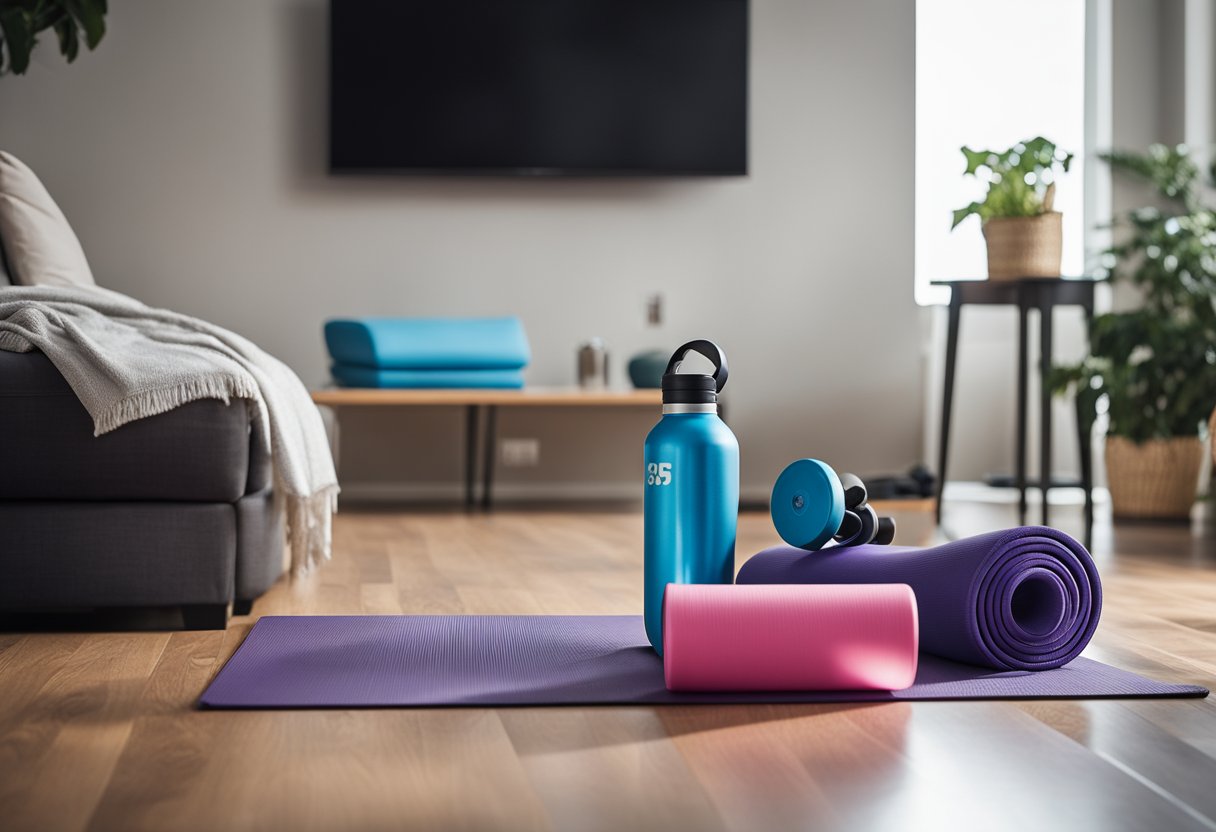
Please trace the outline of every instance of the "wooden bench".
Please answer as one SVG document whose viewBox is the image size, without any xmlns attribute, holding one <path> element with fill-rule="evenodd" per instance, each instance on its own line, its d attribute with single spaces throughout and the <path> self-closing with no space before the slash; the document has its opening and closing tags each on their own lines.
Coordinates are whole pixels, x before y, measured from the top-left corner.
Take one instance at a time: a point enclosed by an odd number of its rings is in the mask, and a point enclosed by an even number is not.
<svg viewBox="0 0 1216 832">
<path fill-rule="evenodd" d="M 496 430 L 497 410 L 501 407 L 563 407 L 586 408 L 644 407 L 653 409 L 657 420 L 661 407 L 661 391 L 656 389 L 592 390 L 577 388 L 468 389 L 396 389 L 331 387 L 311 391 L 314 403 L 336 408 L 378 406 L 408 407 L 431 406 L 450 406 L 465 407 L 466 415 L 464 485 L 466 507 L 476 506 L 475 483 L 477 467 L 478 425 L 482 426 L 482 483 L 481 504 L 486 510 L 493 506 L 492 491 L 496 451 Z"/>
</svg>

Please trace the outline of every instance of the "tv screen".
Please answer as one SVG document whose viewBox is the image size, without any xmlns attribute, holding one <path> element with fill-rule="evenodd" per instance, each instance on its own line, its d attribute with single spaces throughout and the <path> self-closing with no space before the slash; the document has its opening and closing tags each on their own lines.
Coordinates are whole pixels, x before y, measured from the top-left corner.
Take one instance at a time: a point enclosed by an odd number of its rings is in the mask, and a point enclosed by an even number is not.
<svg viewBox="0 0 1216 832">
<path fill-rule="evenodd" d="M 333 171 L 603 175 L 734 175 L 747 173 L 747 96 L 748 0 L 330 0 L 330 166 Z"/>
</svg>

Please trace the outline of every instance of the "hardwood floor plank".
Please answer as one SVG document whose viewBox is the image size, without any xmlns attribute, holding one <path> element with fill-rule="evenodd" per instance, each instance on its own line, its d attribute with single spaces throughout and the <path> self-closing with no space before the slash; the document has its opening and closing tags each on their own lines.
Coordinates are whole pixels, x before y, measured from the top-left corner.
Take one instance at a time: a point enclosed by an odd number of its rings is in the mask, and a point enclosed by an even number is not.
<svg viewBox="0 0 1216 832">
<path fill-rule="evenodd" d="M 170 639 L 168 633 L 120 634 L 104 633 L 88 637 L 41 689 L 28 710 L 24 725 L 37 731 L 40 742 L 27 747 L 22 764 L 0 786 L 0 805 L 6 806 L 5 823 L 9 829 L 46 829 L 45 818 L 54 817 L 56 828 L 68 830 L 83 829 L 104 791 L 131 730 L 145 684 Z"/>
<path fill-rule="evenodd" d="M 26 709 L 36 698 L 38 693 L 84 643 L 87 637 L 83 634 L 37 634 L 23 635 L 0 655 L 0 678 L 3 682 L 3 693 L 0 697 L 0 732 L 7 730 L 13 723 L 22 720 Z M 4 759 L 3 745 L 0 745 L 0 761 Z M 0 771 L 4 771 L 4 763 L 0 762 Z"/>
<path fill-rule="evenodd" d="M 1216 825 L 1216 760 L 1200 748 L 1185 742 L 1137 713 L 1130 706 L 1135 702 L 1018 702 L 1020 709 L 1071 738 L 1100 757 L 1116 762 L 1180 804 L 1187 805 Z"/>
<path fill-rule="evenodd" d="M 1150 700 L 1126 703 L 1125 707 L 1163 729 L 1179 740 L 1198 749 L 1209 757 L 1216 758 L 1216 701 L 1212 696 L 1202 700 L 1188 700 L 1184 703 L 1159 700 Z"/>
<path fill-rule="evenodd" d="M 877 717 L 864 729 L 845 715 L 857 705 L 798 706 L 778 705 L 729 707 L 667 708 L 660 713 L 664 724 L 729 828 L 743 832 L 750 830 L 805 828 L 842 828 L 856 821 L 873 802 L 873 795 L 889 789 L 889 778 L 898 777 L 904 760 L 897 749 L 903 742 L 896 735 L 887 746 L 875 734 L 899 735 L 910 712 L 907 705 L 867 707 Z"/>
<path fill-rule="evenodd" d="M 164 713 L 177 713 L 196 704 L 201 690 L 236 649 L 252 627 L 252 623 L 232 623 L 225 631 L 189 631 L 172 633 L 167 644 L 141 694 L 139 711 L 140 717 Z"/>
<path fill-rule="evenodd" d="M 1125 619 L 1122 626 L 1118 621 L 1106 621 L 1105 616 L 1091 645 L 1084 654 L 1138 672 L 1159 676 L 1163 680 L 1183 682 L 1211 687 L 1216 683 L 1216 665 L 1207 657 L 1208 647 L 1204 644 L 1178 646 L 1178 633 L 1173 631 L 1166 632 L 1167 639 L 1147 637 L 1137 629 L 1144 624 L 1143 619 Z"/>
<path fill-rule="evenodd" d="M 494 710 L 455 709 L 412 711 L 374 711 L 190 712 L 174 717 L 159 716 L 141 720 L 115 773 L 114 784 L 94 819 L 91 830 L 244 829 L 330 830 L 335 829 L 481 829 L 491 826 L 515 829 L 547 828 L 548 822 Z M 148 791 L 148 781 L 164 782 L 165 788 Z"/>
<path fill-rule="evenodd" d="M 543 802 L 556 829 L 595 831 L 686 829 L 713 830 L 725 828 L 708 794 L 688 767 L 655 709 L 630 707 L 597 707 L 589 708 L 522 709 L 500 710 L 501 717 L 533 789 Z"/>
<path fill-rule="evenodd" d="M 364 584 L 360 589 L 361 611 L 365 614 L 385 614 L 400 615 L 403 611 L 401 607 L 399 593 L 394 584 Z"/>
<path fill-rule="evenodd" d="M 456 591 L 465 610 L 470 613 L 485 615 L 535 615 L 544 614 L 545 610 L 540 606 L 529 590 L 505 588 L 496 590 L 488 587 L 462 587 Z"/>
<path fill-rule="evenodd" d="M 1006 702 L 945 703 L 915 703 L 905 746 L 910 768 L 947 790 L 939 800 L 925 806 L 920 792 L 909 796 L 922 811 L 911 816 L 916 827 L 970 818 L 972 823 L 987 829 L 1099 829 L 1103 830 L 1206 829 L 1206 824 L 1192 813 L 1160 795 L 1118 767 Z M 938 817 L 938 812 L 950 812 L 947 818 Z"/>
</svg>

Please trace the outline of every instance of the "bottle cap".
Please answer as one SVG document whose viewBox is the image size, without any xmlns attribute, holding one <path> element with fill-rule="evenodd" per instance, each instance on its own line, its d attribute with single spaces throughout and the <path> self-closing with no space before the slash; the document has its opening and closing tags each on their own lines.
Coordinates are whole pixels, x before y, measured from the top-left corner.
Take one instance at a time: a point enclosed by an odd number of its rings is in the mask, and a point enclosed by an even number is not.
<svg viewBox="0 0 1216 832">
<path fill-rule="evenodd" d="M 713 404 L 727 381 L 728 367 L 724 352 L 713 342 L 706 340 L 695 340 L 680 346 L 673 354 L 662 377 L 662 400 L 664 404 Z M 688 352 L 697 352 L 711 361 L 714 366 L 714 374 L 679 373 L 678 369 Z"/>
</svg>

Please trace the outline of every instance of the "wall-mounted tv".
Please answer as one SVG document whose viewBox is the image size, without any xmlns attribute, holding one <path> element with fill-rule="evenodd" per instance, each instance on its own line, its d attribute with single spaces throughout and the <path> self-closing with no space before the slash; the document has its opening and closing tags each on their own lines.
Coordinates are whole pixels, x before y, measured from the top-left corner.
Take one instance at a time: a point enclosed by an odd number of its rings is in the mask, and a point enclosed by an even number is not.
<svg viewBox="0 0 1216 832">
<path fill-rule="evenodd" d="M 748 0 L 330 0 L 330 168 L 336 172 L 543 175 L 746 175 L 747 169 Z"/>
</svg>

